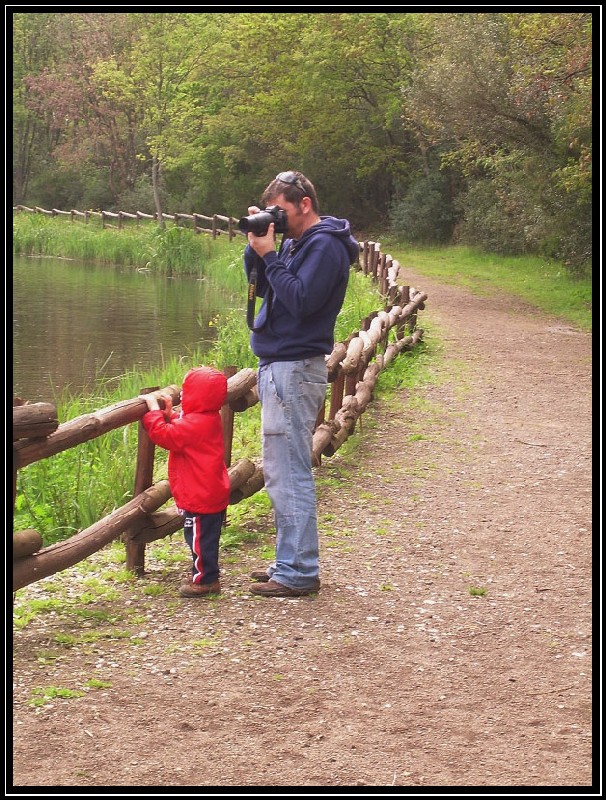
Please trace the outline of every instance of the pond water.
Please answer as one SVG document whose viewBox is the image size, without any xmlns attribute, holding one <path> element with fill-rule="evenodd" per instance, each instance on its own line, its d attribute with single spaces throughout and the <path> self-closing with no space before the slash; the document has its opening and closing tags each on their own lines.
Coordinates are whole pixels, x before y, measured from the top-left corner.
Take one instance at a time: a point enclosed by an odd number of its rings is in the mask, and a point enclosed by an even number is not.
<svg viewBox="0 0 606 800">
<path fill-rule="evenodd" d="M 15 257 L 13 261 L 13 395 L 32 402 L 51 402 L 67 386 L 73 394 L 92 387 L 100 376 L 108 380 L 134 368 L 146 370 L 174 356 L 181 356 L 196 348 L 206 352 L 212 343 L 216 329 L 208 324 L 216 315 L 243 302 L 205 280 L 190 276 L 170 278 L 130 267 L 121 268 L 56 258 Z"/>
</svg>

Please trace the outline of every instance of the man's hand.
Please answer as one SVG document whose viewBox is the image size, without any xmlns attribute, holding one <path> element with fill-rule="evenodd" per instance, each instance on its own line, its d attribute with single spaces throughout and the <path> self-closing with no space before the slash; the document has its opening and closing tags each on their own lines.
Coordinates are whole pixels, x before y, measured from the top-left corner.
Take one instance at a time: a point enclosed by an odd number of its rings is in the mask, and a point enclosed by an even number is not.
<svg viewBox="0 0 606 800">
<path fill-rule="evenodd" d="M 275 240 L 274 223 L 270 223 L 267 231 L 263 236 L 258 236 L 250 232 L 247 235 L 249 244 L 260 257 L 264 257 L 268 252 L 275 252 Z"/>
</svg>

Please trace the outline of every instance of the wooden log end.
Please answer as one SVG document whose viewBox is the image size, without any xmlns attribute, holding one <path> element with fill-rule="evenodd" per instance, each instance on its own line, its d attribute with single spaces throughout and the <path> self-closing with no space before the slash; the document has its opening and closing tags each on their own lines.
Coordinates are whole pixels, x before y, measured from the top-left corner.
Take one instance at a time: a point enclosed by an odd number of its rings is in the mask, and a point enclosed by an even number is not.
<svg viewBox="0 0 606 800">
<path fill-rule="evenodd" d="M 42 548 L 43 543 L 42 536 L 35 529 L 27 529 L 13 532 L 13 560 L 32 555 Z"/>
</svg>

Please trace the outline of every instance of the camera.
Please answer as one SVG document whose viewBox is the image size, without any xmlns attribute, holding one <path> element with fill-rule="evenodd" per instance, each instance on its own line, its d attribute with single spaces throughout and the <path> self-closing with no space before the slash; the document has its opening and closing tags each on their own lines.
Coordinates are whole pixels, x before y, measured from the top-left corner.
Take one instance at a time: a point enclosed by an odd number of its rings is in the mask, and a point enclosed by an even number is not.
<svg viewBox="0 0 606 800">
<path fill-rule="evenodd" d="M 264 210 L 252 215 L 241 218 L 238 223 L 239 230 L 245 233 L 250 232 L 258 236 L 264 235 L 267 231 L 270 224 L 274 223 L 276 233 L 285 233 L 287 230 L 287 216 L 285 211 L 277 206 L 269 206 Z"/>
</svg>

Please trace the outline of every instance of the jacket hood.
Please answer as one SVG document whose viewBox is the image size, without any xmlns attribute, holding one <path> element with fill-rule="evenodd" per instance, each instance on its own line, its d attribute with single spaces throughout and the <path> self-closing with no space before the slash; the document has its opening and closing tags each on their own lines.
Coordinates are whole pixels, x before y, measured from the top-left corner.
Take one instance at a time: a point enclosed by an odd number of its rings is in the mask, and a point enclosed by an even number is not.
<svg viewBox="0 0 606 800">
<path fill-rule="evenodd" d="M 183 413 L 219 411 L 224 403 L 227 395 L 227 378 L 222 372 L 210 367 L 199 367 L 190 370 L 185 376 L 182 386 L 182 393 L 181 406 Z"/>
<path fill-rule="evenodd" d="M 359 256 L 360 250 L 358 242 L 352 235 L 349 221 L 331 216 L 320 216 L 320 222 L 305 231 L 297 243 L 302 243 L 308 239 L 319 233 L 327 233 L 337 238 L 342 241 L 347 250 L 350 259 L 349 263 L 351 264 L 357 261 Z"/>
</svg>

